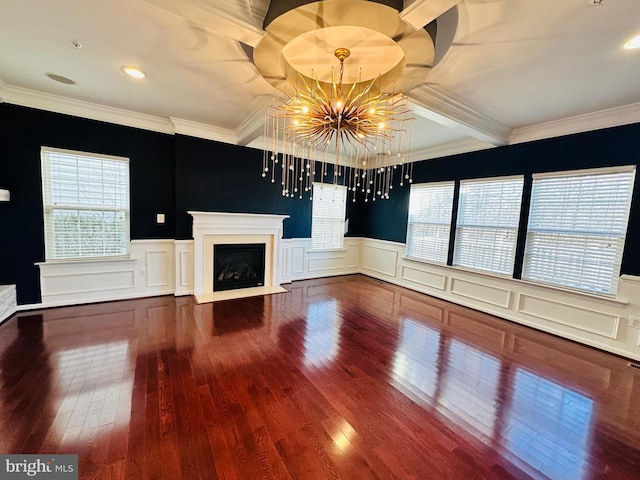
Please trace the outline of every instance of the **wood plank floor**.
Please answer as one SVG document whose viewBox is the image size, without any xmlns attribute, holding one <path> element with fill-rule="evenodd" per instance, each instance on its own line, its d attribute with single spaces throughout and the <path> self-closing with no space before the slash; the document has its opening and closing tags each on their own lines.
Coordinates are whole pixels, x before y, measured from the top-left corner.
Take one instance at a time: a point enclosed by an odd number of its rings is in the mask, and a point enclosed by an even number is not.
<svg viewBox="0 0 640 480">
<path fill-rule="evenodd" d="M 162 297 L 20 313 L 0 326 L 0 453 L 78 453 L 80 478 L 131 479 L 357 479 L 390 478 L 441 479 L 640 479 L 640 371 L 630 367 L 627 360 L 359 275 L 292 283 L 288 293 L 195 306 L 192 297 Z"/>
</svg>

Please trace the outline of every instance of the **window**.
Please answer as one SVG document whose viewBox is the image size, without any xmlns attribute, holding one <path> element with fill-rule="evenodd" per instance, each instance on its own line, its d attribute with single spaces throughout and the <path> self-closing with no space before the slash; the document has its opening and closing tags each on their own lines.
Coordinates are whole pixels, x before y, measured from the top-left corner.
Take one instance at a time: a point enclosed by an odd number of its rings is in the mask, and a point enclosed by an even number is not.
<svg viewBox="0 0 640 480">
<path fill-rule="evenodd" d="M 461 181 L 453 264 L 503 274 L 513 274 L 517 235 L 520 215 L 523 185 L 523 176 L 518 177 L 496 178 L 466 181 Z"/>
<path fill-rule="evenodd" d="M 407 235 L 406 256 L 415 258 L 442 263 L 447 261 L 454 190 L 454 182 L 419 184 L 411 185 Z"/>
<path fill-rule="evenodd" d="M 344 186 L 331 184 L 313 183 L 312 212 L 312 234 L 311 249 L 334 249 L 343 247 L 344 227 L 346 207 L 346 200 L 347 188 Z"/>
<path fill-rule="evenodd" d="M 635 167 L 534 175 L 523 271 L 523 278 L 602 294 L 615 294 L 622 258 L 635 174 Z"/>
<path fill-rule="evenodd" d="M 41 151 L 43 192 L 43 202 L 46 260 L 115 256 L 127 254 L 129 241 L 129 159 L 123 158 L 69 151 L 43 147 Z"/>
</svg>

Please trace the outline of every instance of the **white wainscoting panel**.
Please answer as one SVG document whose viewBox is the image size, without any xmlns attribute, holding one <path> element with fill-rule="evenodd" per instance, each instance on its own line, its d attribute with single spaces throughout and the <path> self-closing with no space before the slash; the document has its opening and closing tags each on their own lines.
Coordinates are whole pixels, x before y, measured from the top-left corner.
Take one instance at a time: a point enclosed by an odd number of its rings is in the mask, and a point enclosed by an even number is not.
<svg viewBox="0 0 640 480">
<path fill-rule="evenodd" d="M 617 298 L 603 297 L 549 287 L 515 279 L 463 269 L 417 261 L 405 257 L 405 244 L 362 238 L 361 273 L 506 319 L 623 356 L 640 360 L 640 330 L 628 326 L 629 315 L 640 315 L 640 278 L 627 275 L 621 276 Z M 496 344 L 503 340 L 496 336 Z"/>
<path fill-rule="evenodd" d="M 445 290 L 446 288 L 447 276 L 439 273 L 428 272 L 408 265 L 403 265 L 401 271 L 401 278 L 404 280 L 428 287 L 434 288 L 440 290 Z"/>
<path fill-rule="evenodd" d="M 175 290 L 174 294 L 177 296 L 193 294 L 193 250 L 194 244 L 193 240 L 177 240 L 174 242 L 175 254 L 175 270 L 176 274 L 175 281 Z"/>
<path fill-rule="evenodd" d="M 139 277 L 138 285 L 138 289 L 145 292 L 144 296 L 148 296 L 166 294 L 173 294 L 175 290 L 175 247 L 173 239 L 169 240 L 136 240 L 131 242 L 130 247 L 130 253 L 132 258 L 136 258 L 138 261 L 136 273 Z"/>
<path fill-rule="evenodd" d="M 170 279 L 171 269 L 166 267 L 170 266 L 169 257 L 170 252 L 167 250 L 151 250 L 145 252 L 146 256 L 147 274 L 147 287 L 168 287 L 170 284 Z"/>
<path fill-rule="evenodd" d="M 342 272 L 345 268 L 345 255 L 341 252 L 308 252 L 309 259 L 308 262 L 308 268 L 310 273 L 321 273 L 319 274 L 330 272 Z"/>
<path fill-rule="evenodd" d="M 304 274 L 305 270 L 305 256 L 306 250 L 304 246 L 295 246 L 291 248 L 291 268 L 290 272 L 294 275 Z"/>
<path fill-rule="evenodd" d="M 280 245 L 280 262 L 279 275 L 280 283 L 290 283 L 290 279 L 291 265 L 292 260 L 291 257 L 292 253 L 292 249 L 284 246 L 285 240 L 281 240 Z"/>
<path fill-rule="evenodd" d="M 348 237 L 344 239 L 343 249 L 315 251 L 311 249 L 311 238 L 303 238 L 287 239 L 282 241 L 283 256 L 287 256 L 289 260 L 282 272 L 283 279 L 287 279 L 288 282 L 306 279 L 349 274 L 360 273 L 360 251 L 361 239 Z"/>
<path fill-rule="evenodd" d="M 396 274 L 398 263 L 399 253 L 396 248 L 390 248 L 383 242 L 375 240 L 367 240 L 362 249 L 362 269 L 363 273 L 369 273 L 382 275 L 385 279 L 389 277 L 396 278 Z"/>
<path fill-rule="evenodd" d="M 618 330 L 620 321 L 620 317 L 605 313 L 592 310 L 591 308 L 584 308 L 579 306 L 562 303 L 545 298 L 541 298 L 526 294 L 520 294 L 518 304 L 518 312 L 535 317 L 611 338 L 616 339 L 618 335 Z"/>
<path fill-rule="evenodd" d="M 454 294 L 507 309 L 509 308 L 511 295 L 511 291 L 508 290 L 458 278 L 454 275 L 451 281 L 450 291 Z"/>
<path fill-rule="evenodd" d="M 15 285 L 0 285 L 0 322 L 5 320 L 16 312 L 17 308 L 16 295 L 16 290 Z"/>
<path fill-rule="evenodd" d="M 640 277 L 624 275 L 620 278 L 618 293 L 615 298 L 599 297 L 453 267 L 420 262 L 404 257 L 405 245 L 401 243 L 353 237 L 345 238 L 344 249 L 313 252 L 310 239 L 283 239 L 280 245 L 281 279 L 286 282 L 321 277 L 359 273 L 405 287 L 623 356 L 640 360 L 640 330 L 629 326 L 629 315 L 640 315 Z M 194 240 L 146 240 L 131 242 L 131 258 L 109 261 L 40 263 L 42 304 L 18 306 L 17 310 L 167 294 L 188 295 L 193 293 Z M 0 287 L 0 319 L 13 309 L 15 293 L 7 306 L 1 302 L 6 290 Z M 456 318 L 442 319 L 435 312 L 433 318 L 455 326 Z M 497 346 L 506 340 L 496 333 L 495 340 Z M 408 309 L 421 307 L 406 305 Z M 491 332 L 476 332 L 485 335 Z"/>
<path fill-rule="evenodd" d="M 97 260 L 39 263 L 42 304 L 38 307 L 79 304 L 169 294 L 173 294 L 175 290 L 174 281 L 174 251 L 173 240 L 139 240 L 130 242 L 130 257 L 110 260 L 103 259 Z"/>
</svg>

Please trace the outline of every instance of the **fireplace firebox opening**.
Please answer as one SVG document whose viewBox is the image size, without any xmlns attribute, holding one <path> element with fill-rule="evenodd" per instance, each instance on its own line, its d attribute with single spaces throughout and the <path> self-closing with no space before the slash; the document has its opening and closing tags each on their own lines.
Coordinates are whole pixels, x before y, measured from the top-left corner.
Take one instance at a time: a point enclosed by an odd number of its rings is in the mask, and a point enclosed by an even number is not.
<svg viewBox="0 0 640 480">
<path fill-rule="evenodd" d="M 213 291 L 221 291 L 264 286 L 265 278 L 265 251 L 266 245 L 263 243 L 259 244 L 213 244 L 214 256 Z"/>
</svg>

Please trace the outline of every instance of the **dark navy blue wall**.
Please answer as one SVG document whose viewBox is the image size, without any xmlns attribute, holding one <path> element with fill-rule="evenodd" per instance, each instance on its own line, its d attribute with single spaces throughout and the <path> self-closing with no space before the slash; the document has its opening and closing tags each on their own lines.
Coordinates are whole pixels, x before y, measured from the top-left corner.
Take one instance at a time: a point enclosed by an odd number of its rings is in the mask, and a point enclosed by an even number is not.
<svg viewBox="0 0 640 480">
<path fill-rule="evenodd" d="M 176 169 L 175 173 L 176 197 L 176 239 L 185 239 L 192 238 L 192 217 L 185 212 L 192 210 L 243 213 L 258 213 L 291 215 L 284 223 L 284 238 L 309 238 L 311 230 L 311 203 L 309 199 L 287 198 L 282 196 L 280 186 L 272 184 L 268 179 L 261 177 L 263 153 L 259 150 L 180 135 L 176 135 L 175 142 Z"/>
<path fill-rule="evenodd" d="M 41 181 L 40 150 L 42 146 L 121 156 L 130 158 L 131 210 L 131 239 L 191 239 L 191 217 L 185 212 L 192 210 L 286 214 L 292 216 L 284 222 L 284 238 L 309 237 L 311 226 L 311 201 L 282 197 L 280 188 L 261 177 L 262 151 L 179 135 L 174 136 L 6 104 L 0 104 L 0 116 L 3 126 L 0 130 L 0 141 L 3 148 L 0 160 L 0 187 L 11 191 L 11 203 L 0 203 L 0 225 L 4 225 L 0 237 L 0 284 L 17 284 L 19 305 L 41 302 L 38 268 L 33 264 L 44 261 L 44 242 Z M 165 213 L 166 224 L 156 224 L 156 213 Z"/>
<path fill-rule="evenodd" d="M 0 104 L 0 117 L 2 121 L 2 143 L 0 184 L 11 191 L 11 202 L 0 206 L 0 224 L 3 230 L 0 236 L 0 284 L 17 284 L 18 304 L 40 303 L 39 270 L 33 263 L 44 261 L 44 242 L 41 180 L 40 149 L 44 146 L 121 156 L 130 158 L 131 207 L 131 239 L 174 238 L 173 136 L 161 134 L 6 104 Z M 166 213 L 166 223 L 162 225 L 155 224 L 155 213 Z"/>
<path fill-rule="evenodd" d="M 523 174 L 528 182 L 534 173 L 612 166 L 633 165 L 640 166 L 640 124 L 630 125 L 487 150 L 416 163 L 414 167 L 414 183 L 420 183 Z M 357 234 L 367 237 L 405 243 L 409 200 L 409 188 L 405 187 L 395 186 L 391 200 L 368 203 L 366 222 L 362 223 L 364 230 Z M 640 275 L 640 180 L 636 179 L 621 273 Z M 519 252 L 523 251 L 524 235 L 520 235 Z M 516 261 L 516 271 L 521 263 L 521 258 Z M 525 202 L 529 198 L 525 193 Z"/>
<path fill-rule="evenodd" d="M 292 217 L 285 221 L 284 238 L 309 238 L 311 226 L 311 201 L 281 197 L 279 187 L 260 177 L 262 153 L 257 150 L 179 135 L 173 136 L 0 103 L 1 130 L 0 187 L 11 190 L 11 203 L 0 203 L 0 284 L 17 284 L 18 304 L 39 303 L 39 272 L 34 263 L 44 260 L 43 224 L 40 163 L 40 147 L 45 146 L 130 157 L 131 182 L 131 239 L 191 238 L 191 219 L 186 212 L 193 210 L 287 214 Z M 640 124 L 421 162 L 415 165 L 415 183 L 480 177 L 606 166 L 639 164 L 640 153 Z M 349 235 L 405 242 L 409 189 L 396 185 L 391 200 L 346 205 L 350 222 Z M 640 274 L 640 182 L 637 180 L 623 264 L 623 273 Z M 166 213 L 166 223 L 162 226 L 155 223 L 155 213 Z"/>
</svg>

